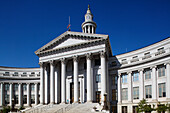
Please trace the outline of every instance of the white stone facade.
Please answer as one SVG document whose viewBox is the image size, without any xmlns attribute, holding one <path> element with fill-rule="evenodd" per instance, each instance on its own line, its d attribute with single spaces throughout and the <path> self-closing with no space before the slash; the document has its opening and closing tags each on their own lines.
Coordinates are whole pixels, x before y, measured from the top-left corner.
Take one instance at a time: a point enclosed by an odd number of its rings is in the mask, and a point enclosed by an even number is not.
<svg viewBox="0 0 170 113">
<path fill-rule="evenodd" d="M 146 47 L 130 52 L 114 56 L 112 54 L 112 50 L 110 44 L 108 35 L 95 34 L 96 24 L 93 20 L 93 16 L 89 8 L 85 16 L 85 21 L 82 25 L 82 32 L 77 32 L 67 31 L 56 38 L 36 51 L 35 53 L 39 58 L 39 62 L 40 68 L 22 68 L 0 67 L 0 106 L 7 105 L 12 105 L 12 99 L 16 100 L 16 106 L 32 106 L 40 104 L 80 103 L 91 102 L 97 102 L 103 105 L 104 101 L 104 94 L 107 94 L 107 100 L 110 111 L 115 112 L 122 113 L 125 111 L 132 113 L 134 108 L 138 103 L 138 102 L 144 98 L 152 105 L 157 105 L 158 101 L 165 104 L 170 103 L 170 37 L 161 41 Z"/>
</svg>

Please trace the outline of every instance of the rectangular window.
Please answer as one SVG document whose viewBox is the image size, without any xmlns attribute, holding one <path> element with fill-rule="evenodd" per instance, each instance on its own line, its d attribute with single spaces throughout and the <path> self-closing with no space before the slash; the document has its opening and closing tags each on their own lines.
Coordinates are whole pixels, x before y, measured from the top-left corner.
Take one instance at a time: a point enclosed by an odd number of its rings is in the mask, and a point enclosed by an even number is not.
<svg viewBox="0 0 170 113">
<path fill-rule="evenodd" d="M 25 84 L 23 84 L 23 91 L 27 91 L 27 85 Z"/>
<path fill-rule="evenodd" d="M 35 91 L 35 85 L 33 84 L 31 84 L 31 91 Z"/>
<path fill-rule="evenodd" d="M 139 87 L 134 87 L 133 90 L 133 99 L 139 99 Z"/>
<path fill-rule="evenodd" d="M 139 73 L 137 72 L 133 72 L 133 79 L 134 83 L 135 81 L 139 81 Z"/>
<path fill-rule="evenodd" d="M 158 69 L 158 77 L 166 76 L 165 75 L 165 66 L 159 66 Z"/>
<path fill-rule="evenodd" d="M 113 80 L 113 85 L 117 85 L 117 76 L 115 75 L 114 74 L 112 80 L 113 78 L 112 82 Z"/>
<path fill-rule="evenodd" d="M 127 74 L 123 74 L 125 75 L 122 75 L 122 83 L 127 83 Z"/>
<path fill-rule="evenodd" d="M 23 98 L 23 103 L 26 104 L 27 104 L 27 95 L 24 95 Z"/>
<path fill-rule="evenodd" d="M 9 104 L 9 95 L 5 94 L 5 104 Z"/>
<path fill-rule="evenodd" d="M 18 104 L 18 95 L 14 95 L 15 104 Z"/>
<path fill-rule="evenodd" d="M 18 76 L 18 72 L 14 72 L 14 75 L 12 76 Z"/>
<path fill-rule="evenodd" d="M 133 113 L 139 113 L 137 112 L 138 106 L 133 106 Z"/>
<path fill-rule="evenodd" d="M 151 79 L 151 71 L 152 70 L 149 69 L 145 70 L 144 75 L 145 73 L 145 80 Z"/>
<path fill-rule="evenodd" d="M 9 72 L 4 72 L 6 73 L 3 75 L 8 76 L 11 74 Z"/>
<path fill-rule="evenodd" d="M 152 86 L 151 85 L 147 85 L 146 87 L 145 85 L 145 97 L 148 98 L 152 98 Z"/>
<path fill-rule="evenodd" d="M 100 83 L 101 81 L 101 74 L 96 74 L 96 83 Z"/>
<path fill-rule="evenodd" d="M 5 84 L 5 91 L 9 91 L 9 84 Z"/>
<path fill-rule="evenodd" d="M 18 91 L 18 84 L 14 84 L 14 91 Z"/>
<path fill-rule="evenodd" d="M 162 84 L 158 84 L 159 92 L 159 97 L 166 97 L 166 87 L 165 83 L 160 83 Z"/>
<path fill-rule="evenodd" d="M 100 59 L 95 59 L 95 66 L 100 66 L 101 64 L 101 63 Z"/>
<path fill-rule="evenodd" d="M 123 90 L 122 88 L 122 100 L 128 100 L 128 88 L 124 88 Z"/>
<path fill-rule="evenodd" d="M 127 113 L 127 106 L 122 106 L 122 113 Z"/>
<path fill-rule="evenodd" d="M 117 96 L 116 98 L 117 93 L 116 89 L 112 89 L 112 101 L 116 101 L 116 100 Z"/>
<path fill-rule="evenodd" d="M 34 104 L 35 102 L 35 95 L 31 95 L 31 104 Z"/>
</svg>

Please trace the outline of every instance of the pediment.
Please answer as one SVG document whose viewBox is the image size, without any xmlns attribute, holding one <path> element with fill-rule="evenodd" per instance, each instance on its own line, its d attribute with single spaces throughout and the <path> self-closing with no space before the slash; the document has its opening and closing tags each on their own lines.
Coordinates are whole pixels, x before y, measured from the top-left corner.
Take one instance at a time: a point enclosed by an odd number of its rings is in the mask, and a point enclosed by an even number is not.
<svg viewBox="0 0 170 113">
<path fill-rule="evenodd" d="M 108 35 L 105 35 L 91 34 L 76 32 L 72 32 L 68 31 L 62 34 L 58 37 L 53 40 L 42 47 L 36 51 L 35 50 L 35 54 L 38 54 L 42 52 L 54 50 L 64 48 L 73 46 L 78 45 L 85 43 L 92 42 L 96 40 L 99 40 L 108 38 Z"/>
</svg>

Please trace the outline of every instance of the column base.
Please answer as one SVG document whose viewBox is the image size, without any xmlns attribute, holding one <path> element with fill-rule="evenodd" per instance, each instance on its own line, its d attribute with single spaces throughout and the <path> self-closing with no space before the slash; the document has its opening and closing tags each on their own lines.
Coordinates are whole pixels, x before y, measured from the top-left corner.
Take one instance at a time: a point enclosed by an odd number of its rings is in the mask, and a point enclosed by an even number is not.
<svg viewBox="0 0 170 113">
<path fill-rule="evenodd" d="M 74 101 L 76 102 L 72 102 L 75 103 L 80 103 L 78 101 Z"/>
<path fill-rule="evenodd" d="M 62 102 L 60 103 L 61 105 L 66 104 L 65 102 Z"/>
<path fill-rule="evenodd" d="M 56 104 L 54 102 L 50 102 L 50 104 Z"/>
</svg>

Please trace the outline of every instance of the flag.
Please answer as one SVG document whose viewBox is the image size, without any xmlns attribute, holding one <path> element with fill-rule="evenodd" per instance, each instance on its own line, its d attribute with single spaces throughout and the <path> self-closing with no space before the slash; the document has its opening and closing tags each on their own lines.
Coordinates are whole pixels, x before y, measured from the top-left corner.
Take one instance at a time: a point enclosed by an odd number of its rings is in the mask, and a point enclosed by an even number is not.
<svg viewBox="0 0 170 113">
<path fill-rule="evenodd" d="M 70 23 L 67 27 L 67 29 L 71 26 Z"/>
</svg>

